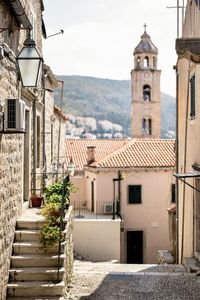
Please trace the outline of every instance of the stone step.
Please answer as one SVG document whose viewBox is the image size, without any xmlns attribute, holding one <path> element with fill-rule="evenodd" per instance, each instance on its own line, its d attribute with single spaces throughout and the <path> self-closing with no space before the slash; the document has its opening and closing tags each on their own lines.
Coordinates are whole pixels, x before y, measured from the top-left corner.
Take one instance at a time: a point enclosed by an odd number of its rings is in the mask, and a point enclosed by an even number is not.
<svg viewBox="0 0 200 300">
<path fill-rule="evenodd" d="M 40 239 L 40 230 L 16 230 L 15 233 L 15 241 L 39 241 Z"/>
<path fill-rule="evenodd" d="M 51 281 L 62 280 L 64 272 L 64 268 L 60 268 L 59 270 L 59 274 L 58 273 L 58 269 L 54 267 L 55 268 L 36 267 L 32 267 L 34 268 L 14 268 L 10 270 L 9 274 L 9 278 L 10 282 L 23 281 Z"/>
<path fill-rule="evenodd" d="M 20 220 L 17 220 L 16 226 L 17 230 L 20 229 L 31 229 L 29 230 L 41 229 L 45 223 L 45 221 L 41 220 L 37 221 L 29 220 L 24 220 L 18 219 Z"/>
<path fill-rule="evenodd" d="M 57 254 L 58 252 L 58 246 L 50 247 L 47 249 L 45 249 L 41 243 L 33 241 L 34 242 L 29 241 L 31 242 L 17 242 L 13 243 L 13 254 L 42 254 L 46 253 L 53 254 Z M 61 247 L 61 251 L 63 254 L 64 250 L 64 246 L 62 243 Z"/>
<path fill-rule="evenodd" d="M 199 262 L 196 258 L 192 257 L 185 257 L 183 260 L 183 265 L 188 273 L 198 273 L 196 272 L 200 271 L 200 266 Z"/>
<path fill-rule="evenodd" d="M 11 257 L 11 268 L 20 267 L 20 268 L 27 267 L 56 267 L 58 264 L 58 255 L 50 254 L 25 254 L 23 255 L 16 255 Z M 60 266 L 63 266 L 64 258 L 65 257 L 63 253 L 60 258 Z"/>
<path fill-rule="evenodd" d="M 36 297 L 45 296 L 61 296 L 64 287 L 64 283 L 63 281 L 58 283 L 39 281 L 32 281 L 30 282 L 29 282 L 8 283 L 7 288 L 7 293 L 8 297 L 12 296 L 13 297 L 17 296 L 18 297 L 29 297 L 29 296 L 33 297 L 38 296 Z"/>
<path fill-rule="evenodd" d="M 200 253 L 199 252 L 195 252 L 195 255 L 194 255 L 198 262 L 200 262 Z"/>
<path fill-rule="evenodd" d="M 29 297 L 28 300 L 64 300 L 64 298 L 59 296 L 51 296 L 53 297 L 49 296 L 43 297 L 44 296 L 39 296 L 39 299 L 38 296 L 35 297 Z M 27 300 L 27 297 L 23 297 L 19 296 L 21 297 L 7 297 L 7 300 Z"/>
</svg>

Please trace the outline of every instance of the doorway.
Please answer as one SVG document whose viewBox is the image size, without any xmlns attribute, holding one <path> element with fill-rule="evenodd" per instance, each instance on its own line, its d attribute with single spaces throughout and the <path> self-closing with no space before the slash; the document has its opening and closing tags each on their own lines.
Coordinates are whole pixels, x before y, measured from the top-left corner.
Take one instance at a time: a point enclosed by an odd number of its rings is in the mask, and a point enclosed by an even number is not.
<svg viewBox="0 0 200 300">
<path fill-rule="evenodd" d="M 130 264 L 143 264 L 143 231 L 127 231 L 127 263 Z"/>
</svg>

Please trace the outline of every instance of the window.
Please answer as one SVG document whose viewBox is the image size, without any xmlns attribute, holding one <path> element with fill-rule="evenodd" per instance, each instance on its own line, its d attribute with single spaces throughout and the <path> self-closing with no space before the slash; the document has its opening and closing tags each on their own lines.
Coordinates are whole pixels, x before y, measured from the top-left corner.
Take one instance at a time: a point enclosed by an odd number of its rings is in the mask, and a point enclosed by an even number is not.
<svg viewBox="0 0 200 300">
<path fill-rule="evenodd" d="M 171 202 L 174 203 L 176 202 L 176 186 L 177 185 L 173 184 L 171 186 Z"/>
<path fill-rule="evenodd" d="M 149 85 L 144 85 L 143 88 L 143 97 L 144 101 L 150 101 L 151 99 L 151 89 Z"/>
<path fill-rule="evenodd" d="M 128 203 L 131 204 L 137 204 L 142 203 L 141 194 L 141 185 L 129 185 L 128 188 Z"/>
<path fill-rule="evenodd" d="M 152 133 L 152 120 L 150 119 L 148 119 L 148 134 L 151 135 Z"/>
<path fill-rule="evenodd" d="M 140 65 L 140 62 L 141 60 L 139 55 L 137 58 L 137 67 L 141 66 Z"/>
<path fill-rule="evenodd" d="M 200 9 L 200 0 L 195 0 L 197 7 L 198 5 Z"/>
<path fill-rule="evenodd" d="M 142 131 L 143 135 L 151 135 L 152 133 L 152 120 L 150 119 L 143 119 L 142 122 Z"/>
<path fill-rule="evenodd" d="M 156 59 L 157 58 L 153 57 L 153 67 L 156 68 Z"/>
<path fill-rule="evenodd" d="M 147 55 L 144 59 L 144 67 L 149 67 L 149 57 Z"/>
<path fill-rule="evenodd" d="M 195 118 L 195 75 L 193 75 L 190 79 L 190 114 L 191 118 Z"/>
</svg>

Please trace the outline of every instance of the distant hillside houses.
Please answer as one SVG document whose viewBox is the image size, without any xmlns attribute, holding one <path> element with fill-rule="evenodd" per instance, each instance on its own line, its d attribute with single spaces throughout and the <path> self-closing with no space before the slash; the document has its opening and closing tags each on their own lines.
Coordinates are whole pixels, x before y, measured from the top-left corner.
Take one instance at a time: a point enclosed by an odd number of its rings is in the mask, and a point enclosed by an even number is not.
<svg viewBox="0 0 200 300">
<path fill-rule="evenodd" d="M 110 122 L 112 121 L 105 120 L 101 120 L 97 121 L 95 118 L 91 117 L 81 117 L 79 116 L 77 117 L 71 114 L 67 114 L 66 129 L 66 138 L 87 138 L 92 139 L 101 138 L 108 139 L 117 138 L 121 138 L 125 137 L 123 128 L 121 125 Z"/>
</svg>

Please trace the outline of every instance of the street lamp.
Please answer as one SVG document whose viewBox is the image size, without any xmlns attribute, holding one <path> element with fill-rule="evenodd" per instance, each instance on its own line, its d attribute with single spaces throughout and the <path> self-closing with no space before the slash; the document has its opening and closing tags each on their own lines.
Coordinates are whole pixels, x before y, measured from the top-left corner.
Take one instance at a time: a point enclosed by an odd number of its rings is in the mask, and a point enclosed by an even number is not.
<svg viewBox="0 0 200 300">
<path fill-rule="evenodd" d="M 69 172 L 70 176 L 74 176 L 75 170 L 75 165 L 72 159 L 72 158 L 71 156 L 70 161 L 67 166 L 67 171 Z"/>
<path fill-rule="evenodd" d="M 37 88 L 39 79 L 42 69 L 42 65 L 43 59 L 40 55 L 36 47 L 35 41 L 29 37 L 24 41 L 24 46 L 17 56 L 16 59 L 18 66 L 20 77 L 22 84 L 23 87 L 29 87 L 29 88 L 33 87 Z"/>
</svg>

